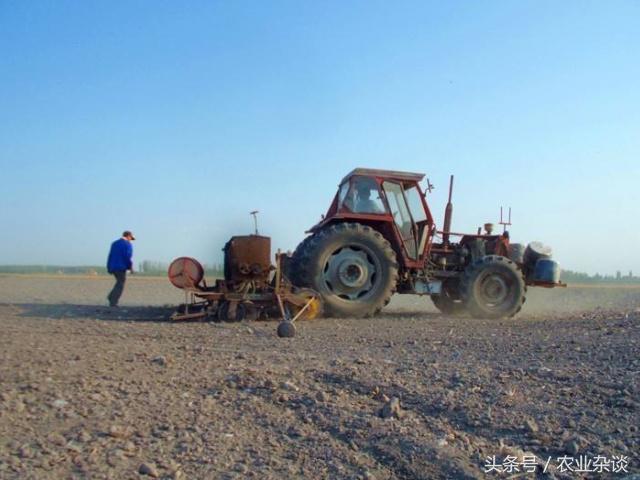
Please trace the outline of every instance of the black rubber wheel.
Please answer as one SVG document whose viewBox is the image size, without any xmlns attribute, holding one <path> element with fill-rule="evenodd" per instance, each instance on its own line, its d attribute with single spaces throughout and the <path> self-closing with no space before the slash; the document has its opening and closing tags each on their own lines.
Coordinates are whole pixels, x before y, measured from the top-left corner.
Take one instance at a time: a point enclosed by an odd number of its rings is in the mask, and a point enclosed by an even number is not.
<svg viewBox="0 0 640 480">
<path fill-rule="evenodd" d="M 297 248 L 293 257 L 293 269 L 295 281 L 298 286 L 311 288 L 319 293 L 322 298 L 326 315 L 338 317 L 367 317 L 378 313 L 388 302 L 395 291 L 398 278 L 398 267 L 395 253 L 387 240 L 376 230 L 368 226 L 356 223 L 341 223 L 329 226 L 305 239 Z"/>
<path fill-rule="evenodd" d="M 466 269 L 462 278 L 461 291 L 463 302 L 467 310 L 472 316 L 480 318 L 493 318 L 512 317 L 520 311 L 525 300 L 526 287 L 523 275 L 514 262 L 505 257 L 490 254 L 479 259 Z"/>
<path fill-rule="evenodd" d="M 440 295 L 435 295 L 431 296 L 431 300 L 437 309 L 444 314 L 449 315 L 460 315 L 466 312 L 466 308 L 460 295 L 460 286 L 459 282 L 445 281 L 442 286 L 442 291 Z"/>
<path fill-rule="evenodd" d="M 309 247 L 309 243 L 315 238 L 315 235 L 310 235 L 303 239 L 303 240 L 296 248 L 292 256 L 288 262 L 284 262 L 286 266 L 285 270 L 285 274 L 294 286 L 301 287 L 305 286 L 304 281 L 304 275 L 303 260 Z"/>
<path fill-rule="evenodd" d="M 288 321 L 283 321 L 278 325 L 277 332 L 278 337 L 283 338 L 292 338 L 296 335 L 296 330 L 295 326 L 292 322 Z"/>
<path fill-rule="evenodd" d="M 217 311 L 218 321 L 241 321 L 245 319 L 247 315 L 247 311 L 246 306 L 239 302 L 236 307 L 235 318 L 229 318 L 229 302 L 223 301 L 219 306 Z"/>
</svg>

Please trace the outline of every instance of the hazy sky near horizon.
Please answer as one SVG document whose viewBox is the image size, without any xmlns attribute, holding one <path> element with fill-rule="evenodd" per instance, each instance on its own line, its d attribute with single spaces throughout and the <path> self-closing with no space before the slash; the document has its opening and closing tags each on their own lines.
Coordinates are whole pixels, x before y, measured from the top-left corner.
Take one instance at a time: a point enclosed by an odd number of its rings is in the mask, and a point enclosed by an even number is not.
<svg viewBox="0 0 640 480">
<path fill-rule="evenodd" d="M 342 177 L 355 166 L 425 172 L 436 187 L 429 200 L 438 224 L 442 223 L 449 174 L 455 175 L 453 228 L 473 232 L 481 223 L 498 220 L 500 205 L 513 207 L 512 241 L 542 240 L 554 247 L 555 256 L 564 268 L 595 273 L 640 272 L 640 87 L 640 3 L 636 1 L 451 1 L 289 1 L 82 1 L 0 2 L 0 177 L 2 181 L 0 264 L 104 264 L 109 244 L 126 228 L 136 233 L 135 260 L 167 260 L 188 254 L 208 263 L 221 261 L 221 249 L 228 236 L 251 232 L 250 210 L 259 209 L 260 232 L 272 236 L 274 248 L 293 249 L 327 208 Z"/>
</svg>

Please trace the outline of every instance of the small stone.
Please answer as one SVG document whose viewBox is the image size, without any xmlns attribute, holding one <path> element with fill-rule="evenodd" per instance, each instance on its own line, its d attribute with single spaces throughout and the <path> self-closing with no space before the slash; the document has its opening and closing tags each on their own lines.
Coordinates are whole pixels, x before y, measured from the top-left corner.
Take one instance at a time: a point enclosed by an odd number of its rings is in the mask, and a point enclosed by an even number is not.
<svg viewBox="0 0 640 480">
<path fill-rule="evenodd" d="M 47 438 L 47 440 L 53 444 L 58 446 L 62 446 L 66 444 L 67 442 L 65 438 L 65 437 L 60 434 L 56 433 L 51 433 Z"/>
<path fill-rule="evenodd" d="M 153 361 L 151 362 L 162 366 L 166 366 L 168 365 L 168 361 L 166 357 L 162 355 L 154 357 L 151 361 Z"/>
<path fill-rule="evenodd" d="M 28 444 L 24 444 L 26 445 L 22 445 L 19 449 L 18 454 L 20 458 L 24 458 L 26 459 L 33 458 L 35 454 L 34 452 Z"/>
<path fill-rule="evenodd" d="M 400 402 L 399 398 L 394 397 L 385 404 L 380 411 L 380 416 L 383 418 L 389 418 L 393 417 L 397 418 L 401 418 L 403 413 L 401 409 Z"/>
<path fill-rule="evenodd" d="M 532 419 L 528 419 L 525 421 L 525 425 L 527 429 L 530 433 L 534 433 L 538 432 L 539 428 L 536 422 Z"/>
<path fill-rule="evenodd" d="M 115 467 L 119 465 L 124 462 L 126 458 L 123 451 L 120 449 L 115 449 L 110 451 L 107 455 L 107 464 L 112 467 Z"/>
<path fill-rule="evenodd" d="M 632 410 L 639 410 L 640 408 L 640 404 L 628 398 L 623 398 L 619 403 L 619 405 L 625 408 Z"/>
<path fill-rule="evenodd" d="M 61 408 L 65 407 L 68 403 L 66 400 L 62 399 L 55 399 L 57 400 L 53 401 L 51 405 L 55 408 Z"/>
<path fill-rule="evenodd" d="M 287 381 L 283 382 L 280 385 L 282 389 L 290 391 L 295 391 L 295 392 L 299 391 L 299 387 L 297 387 L 294 383 Z"/>
<path fill-rule="evenodd" d="M 67 450 L 77 453 L 81 453 L 82 449 L 82 448 L 78 443 L 73 441 L 69 441 L 66 445 Z"/>
<path fill-rule="evenodd" d="M 139 467 L 138 472 L 143 475 L 147 475 L 154 478 L 158 478 L 159 474 L 156 468 L 153 464 L 147 463 L 142 463 Z"/>
<path fill-rule="evenodd" d="M 572 441 L 565 445 L 565 450 L 570 454 L 574 455 L 578 454 L 579 450 L 579 446 L 577 442 L 576 441 Z"/>
<path fill-rule="evenodd" d="M 317 392 L 315 397 L 318 402 L 326 402 L 327 400 L 327 395 L 322 391 L 318 391 L 320 392 Z"/>
<path fill-rule="evenodd" d="M 126 452 L 131 453 L 135 452 L 136 448 L 135 444 L 133 442 L 129 441 L 127 441 L 124 445 L 123 450 Z"/>
<path fill-rule="evenodd" d="M 130 437 L 132 432 L 128 429 L 128 428 L 116 425 L 111 425 L 108 432 L 109 436 L 113 437 L 114 438 L 126 438 Z"/>
</svg>

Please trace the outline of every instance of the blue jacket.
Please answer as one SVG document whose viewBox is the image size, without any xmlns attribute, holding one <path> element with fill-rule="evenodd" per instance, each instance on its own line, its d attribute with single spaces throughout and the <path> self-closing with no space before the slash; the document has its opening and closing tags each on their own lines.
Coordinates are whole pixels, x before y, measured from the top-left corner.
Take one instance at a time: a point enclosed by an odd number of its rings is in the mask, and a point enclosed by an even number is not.
<svg viewBox="0 0 640 480">
<path fill-rule="evenodd" d="M 130 270 L 132 267 L 132 259 L 133 249 L 131 244 L 128 240 L 121 238 L 112 243 L 109 254 L 107 264 L 107 269 L 109 273 L 114 273 L 112 272 Z"/>
</svg>

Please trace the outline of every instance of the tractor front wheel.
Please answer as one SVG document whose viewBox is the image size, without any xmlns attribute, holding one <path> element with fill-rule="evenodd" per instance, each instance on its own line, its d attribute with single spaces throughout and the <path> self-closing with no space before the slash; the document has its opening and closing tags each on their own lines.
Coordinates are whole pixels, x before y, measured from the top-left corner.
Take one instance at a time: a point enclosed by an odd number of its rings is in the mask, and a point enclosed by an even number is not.
<svg viewBox="0 0 640 480">
<path fill-rule="evenodd" d="M 295 251 L 293 259 L 296 282 L 301 286 L 312 288 L 321 295 L 327 316 L 346 317 L 369 317 L 380 311 L 386 304 L 395 291 L 398 277 L 398 268 L 395 253 L 387 240 L 376 230 L 368 226 L 356 223 L 341 223 L 327 227 L 304 240 Z"/>
<path fill-rule="evenodd" d="M 493 318 L 512 317 L 520 311 L 525 300 L 526 287 L 523 275 L 514 262 L 505 257 L 490 254 L 479 259 L 468 267 L 464 273 L 461 285 L 461 293 L 464 306 L 472 316 L 480 318 Z"/>
</svg>

